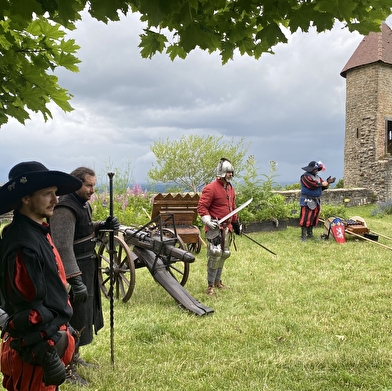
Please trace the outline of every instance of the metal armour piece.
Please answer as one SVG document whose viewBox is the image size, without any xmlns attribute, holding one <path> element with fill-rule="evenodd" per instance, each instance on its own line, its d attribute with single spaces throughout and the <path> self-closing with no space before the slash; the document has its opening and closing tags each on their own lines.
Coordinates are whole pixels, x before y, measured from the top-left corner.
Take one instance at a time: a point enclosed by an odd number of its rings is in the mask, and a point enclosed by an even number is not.
<svg viewBox="0 0 392 391">
<path fill-rule="evenodd" d="M 221 234 L 219 233 L 221 233 L 219 228 L 218 228 L 214 230 L 208 229 L 208 231 L 206 231 L 206 238 L 211 240 L 215 238 Z"/>
<path fill-rule="evenodd" d="M 232 172 L 234 177 L 234 169 L 230 161 L 224 158 L 222 158 L 218 164 L 217 169 L 217 176 L 222 178 L 225 177 L 227 172 Z"/>
</svg>

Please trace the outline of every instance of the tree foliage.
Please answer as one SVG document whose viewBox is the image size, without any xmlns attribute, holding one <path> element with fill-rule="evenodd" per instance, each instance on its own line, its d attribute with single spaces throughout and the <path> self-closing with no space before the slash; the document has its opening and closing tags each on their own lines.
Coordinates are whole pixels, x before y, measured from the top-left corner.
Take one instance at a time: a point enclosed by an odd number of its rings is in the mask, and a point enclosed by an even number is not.
<svg viewBox="0 0 392 391">
<path fill-rule="evenodd" d="M 216 175 L 216 169 L 219 161 L 223 156 L 231 161 L 235 170 L 235 176 L 237 177 L 244 167 L 244 157 L 249 147 L 244 145 L 244 138 L 237 142 L 233 139 L 229 142 L 222 142 L 223 136 L 204 136 L 191 135 L 187 136 L 182 136 L 180 140 L 171 141 L 170 139 L 156 141 L 150 148 L 156 158 L 156 162 L 148 172 L 148 177 L 152 182 L 171 183 L 176 184 L 178 188 L 184 191 L 198 192 L 206 184 L 212 181 Z"/>
<path fill-rule="evenodd" d="M 330 30 L 337 19 L 344 23 L 349 31 L 357 31 L 365 35 L 372 31 L 379 31 L 380 25 L 391 13 L 391 0 L 88 0 L 0 0 L 0 67 L 2 87 L 0 91 L 0 126 L 6 122 L 8 117 L 16 117 L 22 124 L 29 117 L 26 108 L 43 114 L 45 120 L 51 116 L 46 104 L 51 100 L 67 112 L 72 109 L 69 104 L 70 94 L 59 86 L 52 72 L 59 65 L 76 72 L 77 59 L 73 54 L 78 47 L 71 41 L 66 41 L 60 34 L 59 24 L 68 29 L 75 29 L 74 23 L 80 20 L 82 13 L 86 8 L 92 17 L 104 22 L 120 20 L 120 15 L 132 12 L 140 14 L 140 19 L 147 24 L 140 36 L 141 57 L 150 58 L 158 52 L 165 52 L 171 59 L 184 58 L 194 49 L 199 48 L 210 53 L 216 51 L 220 53 L 223 64 L 232 59 L 235 51 L 258 58 L 264 53 L 273 53 L 272 48 L 280 42 L 286 43 L 285 29 L 292 33 L 298 30 L 307 31 L 314 26 L 318 32 Z M 15 67 L 10 61 L 15 58 Z"/>
<path fill-rule="evenodd" d="M 19 29 L 14 26 L 10 19 L 0 21 L 0 76 L 1 80 L 0 93 L 0 125 L 7 123 L 9 117 L 15 117 L 22 125 L 29 116 L 28 110 L 35 112 L 41 112 L 45 120 L 52 116 L 47 106 L 50 101 L 54 102 L 65 111 L 73 110 L 69 102 L 71 95 L 58 85 L 58 79 L 53 73 L 56 67 L 63 67 L 71 71 L 78 71 L 77 65 L 79 61 L 75 55 L 78 47 L 73 40 L 66 40 L 64 31 L 61 26 L 41 17 L 33 20 Z"/>
<path fill-rule="evenodd" d="M 313 26 L 319 32 L 331 30 L 336 20 L 344 22 L 349 31 L 357 31 L 365 35 L 372 31 L 379 31 L 381 23 L 391 14 L 392 7 L 389 0 L 234 0 L 177 0 L 168 2 L 152 0 L 140 0 L 133 5 L 132 9 L 139 11 L 142 15 L 141 20 L 147 21 L 147 27 L 141 37 L 141 53 L 143 57 L 150 57 L 156 53 L 165 51 L 173 59 L 177 57 L 185 58 L 188 53 L 197 47 L 210 52 L 219 51 L 223 63 L 233 59 L 233 54 L 237 48 L 242 55 L 246 54 L 257 59 L 264 53 L 273 53 L 272 48 L 279 43 L 287 43 L 284 28 L 293 33 L 299 30 L 306 32 Z"/>
</svg>

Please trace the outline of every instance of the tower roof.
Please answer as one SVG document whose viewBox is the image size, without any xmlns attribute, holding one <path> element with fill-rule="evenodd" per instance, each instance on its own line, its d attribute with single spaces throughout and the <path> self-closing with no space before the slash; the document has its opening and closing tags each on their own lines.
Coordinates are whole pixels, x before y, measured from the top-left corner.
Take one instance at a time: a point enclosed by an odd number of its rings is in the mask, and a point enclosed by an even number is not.
<svg viewBox="0 0 392 391">
<path fill-rule="evenodd" d="M 367 36 L 363 38 L 363 39 L 351 57 L 343 69 L 340 74 L 342 77 L 346 77 L 347 71 L 357 67 L 374 63 L 381 62 L 392 65 L 392 30 L 386 23 L 382 23 L 381 32 L 372 32 Z"/>
</svg>

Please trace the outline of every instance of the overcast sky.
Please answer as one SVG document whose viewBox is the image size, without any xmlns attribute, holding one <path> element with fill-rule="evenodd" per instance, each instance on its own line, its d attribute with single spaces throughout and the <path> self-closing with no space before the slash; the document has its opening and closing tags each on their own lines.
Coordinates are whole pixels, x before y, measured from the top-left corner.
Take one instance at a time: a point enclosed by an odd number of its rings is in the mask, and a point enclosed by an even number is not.
<svg viewBox="0 0 392 391">
<path fill-rule="evenodd" d="M 297 33 L 289 38 L 289 43 L 274 47 L 275 55 L 263 55 L 259 60 L 239 55 L 230 63 L 222 65 L 218 53 L 210 55 L 201 51 L 192 52 L 185 60 L 178 59 L 173 62 L 165 55 L 156 55 L 150 60 L 141 58 L 138 47 L 142 25 L 135 14 L 106 25 L 86 16 L 71 35 L 81 47 L 77 55 L 82 62 L 78 73 L 63 71 L 59 73 L 59 84 L 75 96 L 71 102 L 75 110 L 67 115 L 55 106 L 51 106 L 54 119 L 45 123 L 41 115 L 35 115 L 23 126 L 13 119 L 0 129 L 0 183 L 5 182 L 11 167 L 21 161 L 39 160 L 49 168 L 69 172 L 81 165 L 87 165 L 95 169 L 99 177 L 105 176 L 109 160 L 114 168 L 125 168 L 130 161 L 135 184 L 146 183 L 148 170 L 156 159 L 149 147 L 158 139 L 169 139 L 173 140 L 189 134 L 225 136 L 227 141 L 244 137 L 245 143 L 252 142 L 248 154 L 254 154 L 260 173 L 268 174 L 270 159 L 278 162 L 277 181 L 295 183 L 303 172 L 301 168 L 313 160 L 321 160 L 327 167 L 325 174 L 343 178 L 345 115 L 345 79 L 340 76 L 341 71 L 363 38 L 359 33 L 350 33 L 339 24 L 330 33 Z M 392 26 L 391 16 L 386 22 Z"/>
</svg>

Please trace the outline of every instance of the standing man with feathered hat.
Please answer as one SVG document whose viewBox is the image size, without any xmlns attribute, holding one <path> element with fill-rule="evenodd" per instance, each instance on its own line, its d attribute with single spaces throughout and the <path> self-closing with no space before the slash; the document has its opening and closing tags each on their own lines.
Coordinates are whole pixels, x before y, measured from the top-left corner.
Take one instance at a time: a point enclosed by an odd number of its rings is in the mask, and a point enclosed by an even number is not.
<svg viewBox="0 0 392 391">
<path fill-rule="evenodd" d="M 313 227 L 317 225 L 321 208 L 320 198 L 323 190 L 327 189 L 331 183 L 334 183 L 336 178 L 332 178 L 329 176 L 325 182 L 318 174 L 320 171 L 324 171 L 326 168 L 322 162 L 311 161 L 306 167 L 301 167 L 305 172 L 300 178 L 301 189 L 300 204 L 301 208 L 299 225 L 301 226 L 301 240 L 305 242 L 307 237 L 309 238 L 313 237 Z"/>
</svg>

